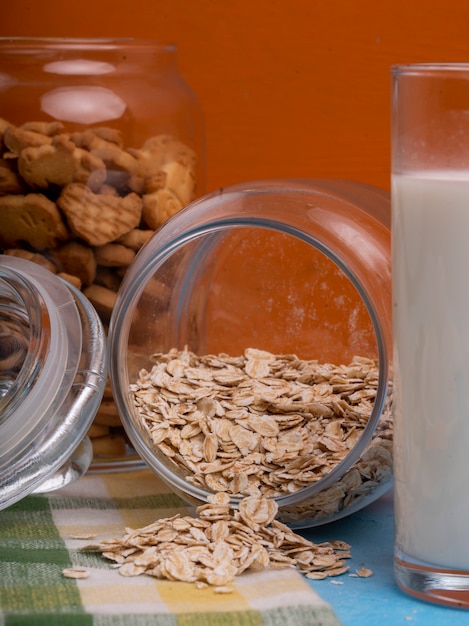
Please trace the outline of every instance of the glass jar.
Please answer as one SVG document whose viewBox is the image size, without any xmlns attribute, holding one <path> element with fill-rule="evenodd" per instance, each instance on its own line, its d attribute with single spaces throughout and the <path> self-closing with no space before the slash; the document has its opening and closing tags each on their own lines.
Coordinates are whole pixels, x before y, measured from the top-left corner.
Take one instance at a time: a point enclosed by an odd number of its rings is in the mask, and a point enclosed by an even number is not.
<svg viewBox="0 0 469 626">
<path fill-rule="evenodd" d="M 104 389 L 107 375 L 107 355 L 104 328 L 94 308 L 80 291 L 37 264 L 18 258 L 0 255 L 0 510 L 33 492 L 43 492 L 61 487 L 77 479 L 86 472 L 92 459 L 92 447 L 87 432 L 98 409 Z"/>
<path fill-rule="evenodd" d="M 180 497 L 193 504 L 205 503 L 211 491 L 228 491 L 235 506 L 243 496 L 259 491 L 279 502 L 279 518 L 297 528 L 330 522 L 355 511 L 382 495 L 392 483 L 390 194 L 359 183 L 334 180 L 285 181 L 279 180 L 234 185 L 203 197 L 170 219 L 140 252 L 124 278 L 113 311 L 110 327 L 110 370 L 114 396 L 125 430 L 140 456 Z"/>
<path fill-rule="evenodd" d="M 175 46 L 131 39 L 3 38 L 0 43 L 0 246 L 7 255 L 19 256 L 40 264 L 69 281 L 87 296 L 107 327 L 120 282 L 139 249 L 170 216 L 204 192 L 204 134 L 201 109 L 197 99 L 178 71 Z M 141 464 L 129 447 L 108 385 L 90 434 L 101 468 L 119 466 L 121 458 Z"/>
</svg>

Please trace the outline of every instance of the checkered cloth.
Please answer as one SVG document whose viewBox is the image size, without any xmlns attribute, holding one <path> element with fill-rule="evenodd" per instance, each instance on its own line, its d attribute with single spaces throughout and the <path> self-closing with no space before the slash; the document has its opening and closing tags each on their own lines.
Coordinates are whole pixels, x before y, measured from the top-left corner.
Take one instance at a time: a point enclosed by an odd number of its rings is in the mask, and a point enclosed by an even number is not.
<svg viewBox="0 0 469 626">
<path fill-rule="evenodd" d="M 87 544 L 122 535 L 125 527 L 141 528 L 161 517 L 192 514 L 182 501 L 165 487 L 149 469 L 122 473 L 88 474 L 75 483 L 57 492 L 47 495 L 31 495 L 0 513 L 0 624 L 10 626 L 339 626 L 338 621 L 331 607 L 321 599 L 299 573 L 290 569 L 244 574 L 236 579 L 233 592 L 229 594 L 215 594 L 212 588 L 198 589 L 191 583 L 160 581 L 148 576 L 124 577 L 98 554 L 81 552 L 80 548 Z M 91 572 L 88 578 L 80 580 L 65 578 L 61 570 L 71 566 L 84 566 Z M 73 538 L 87 533 L 98 535 L 87 540 Z"/>
</svg>

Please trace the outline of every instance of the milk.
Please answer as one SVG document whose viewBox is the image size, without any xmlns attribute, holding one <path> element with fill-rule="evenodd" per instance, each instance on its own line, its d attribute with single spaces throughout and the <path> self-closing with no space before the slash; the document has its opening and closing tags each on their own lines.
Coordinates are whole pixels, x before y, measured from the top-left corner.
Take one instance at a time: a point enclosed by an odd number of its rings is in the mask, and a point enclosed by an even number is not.
<svg viewBox="0 0 469 626">
<path fill-rule="evenodd" d="M 437 566 L 469 570 L 469 172 L 434 171 L 409 175 L 394 175 L 392 182 L 393 208 L 393 314 L 394 318 L 395 448 L 396 547 L 406 555 Z"/>
</svg>

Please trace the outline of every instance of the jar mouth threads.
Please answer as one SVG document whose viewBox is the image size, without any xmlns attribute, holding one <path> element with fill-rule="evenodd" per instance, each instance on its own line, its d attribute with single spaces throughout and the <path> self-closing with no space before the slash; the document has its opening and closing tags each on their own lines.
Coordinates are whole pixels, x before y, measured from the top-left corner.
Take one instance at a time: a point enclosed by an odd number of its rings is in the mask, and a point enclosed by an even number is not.
<svg viewBox="0 0 469 626">
<path fill-rule="evenodd" d="M 27 283 L 6 268 L 0 268 L 0 322 L 1 326 L 0 391 L 0 410 L 2 422 L 8 419 L 9 415 L 14 412 L 21 401 L 21 393 L 34 385 L 44 357 L 47 353 L 50 336 L 42 331 L 45 321 L 47 327 L 47 314 L 40 300 Z M 33 337 L 39 337 L 40 341 L 35 341 Z"/>
<path fill-rule="evenodd" d="M 365 453 L 380 470 L 379 488 L 388 487 L 392 473 L 389 434 L 390 318 L 390 285 L 388 197 L 374 189 L 331 181 L 262 181 L 236 186 L 208 196 L 192 204 L 162 228 L 140 254 L 123 283 L 110 324 L 111 375 L 119 411 L 128 434 L 142 458 L 185 499 L 204 502 L 211 491 L 193 482 L 190 474 L 164 457 L 181 454 L 176 433 L 165 439 L 145 431 L 141 407 L 135 405 L 131 392 L 143 367 L 152 379 L 153 359 L 169 362 L 172 351 L 193 352 L 189 359 L 215 358 L 223 354 L 239 360 L 246 350 L 260 350 L 274 355 L 289 354 L 298 359 L 347 364 L 357 355 L 373 357 L 377 362 L 376 384 L 366 426 L 347 455 L 333 465 L 323 478 L 298 490 L 275 495 L 290 524 L 307 526 L 328 521 L 364 504 L 359 495 L 379 489 L 370 477 L 357 485 L 357 473 L 347 474 Z M 344 478 L 344 490 L 353 488 L 355 496 L 347 498 L 347 506 L 337 511 L 324 510 L 321 519 L 313 519 L 313 508 L 303 507 L 304 502 L 336 486 Z M 215 438 L 199 423 L 204 435 L 194 434 L 194 448 L 186 460 L 190 469 L 198 444 L 209 447 Z M 231 454 L 228 443 L 221 455 L 227 464 Z M 155 398 L 176 392 L 152 389 Z M 379 444 L 370 452 L 367 448 L 379 433 Z M 252 418 L 236 416 L 237 426 Z M 365 463 L 355 470 L 365 474 Z M 264 443 L 257 450 L 262 457 Z M 234 505 L 239 496 L 231 494 Z"/>
<path fill-rule="evenodd" d="M 18 328 L 16 320 L 20 317 L 28 338 L 28 352 L 18 371 L 9 374 L 10 382 L 3 398 L 4 404 L 0 418 L 0 509 L 8 506 L 33 491 L 48 489 L 47 480 L 54 482 L 54 474 L 62 472 L 59 484 L 74 480 L 86 470 L 91 460 L 91 447 L 85 445 L 66 471 L 60 468 L 68 463 L 84 438 L 101 400 L 107 372 L 107 359 L 104 330 L 95 310 L 78 291 L 37 264 L 10 256 L 2 256 L 0 267 L 0 295 L 2 304 L 9 300 L 10 306 L 1 308 L 1 324 L 4 331 L 12 320 L 14 328 Z"/>
</svg>

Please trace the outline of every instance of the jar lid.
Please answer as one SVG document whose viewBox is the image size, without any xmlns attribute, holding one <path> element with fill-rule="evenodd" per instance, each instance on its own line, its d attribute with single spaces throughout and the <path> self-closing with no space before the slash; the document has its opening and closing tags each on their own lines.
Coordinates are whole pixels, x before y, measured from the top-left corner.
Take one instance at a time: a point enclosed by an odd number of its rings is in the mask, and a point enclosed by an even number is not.
<svg viewBox="0 0 469 626">
<path fill-rule="evenodd" d="M 48 491 L 73 481 L 86 471 L 92 459 L 92 448 L 86 434 L 97 411 L 103 395 L 107 372 L 107 358 L 105 333 L 96 311 L 78 290 L 41 266 L 17 257 L 1 255 L 0 263 L 0 510 L 35 491 Z"/>
</svg>

